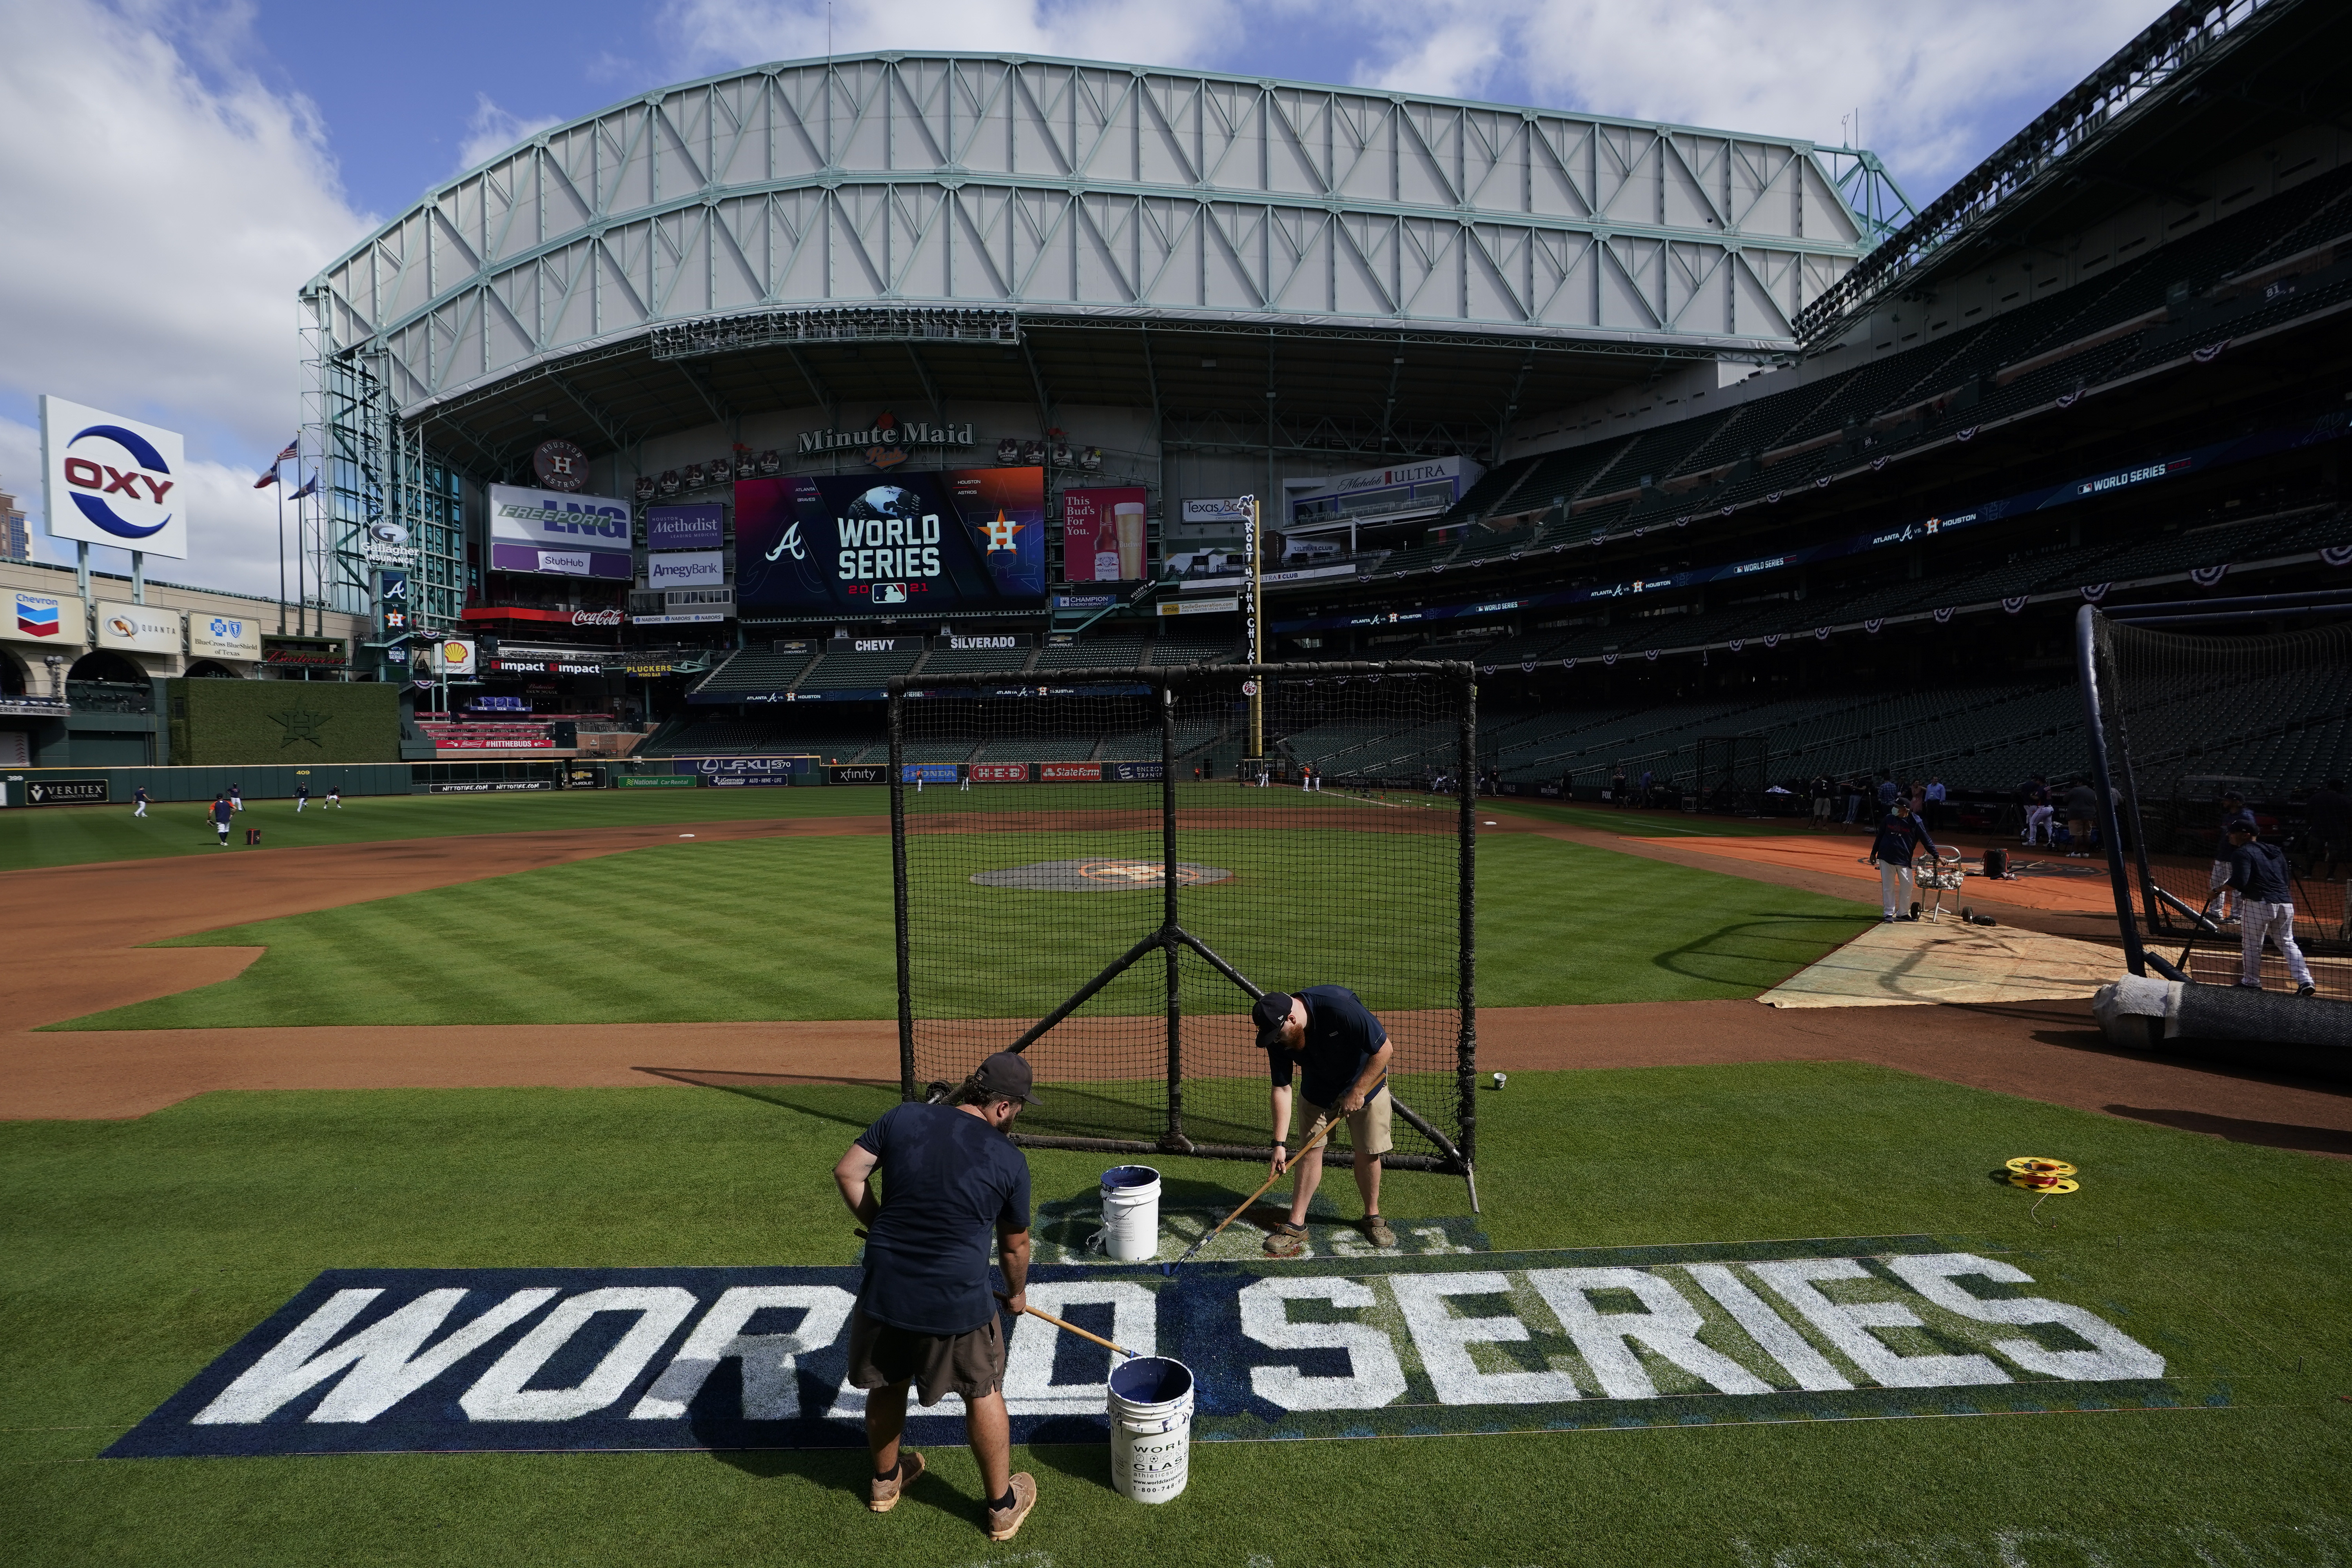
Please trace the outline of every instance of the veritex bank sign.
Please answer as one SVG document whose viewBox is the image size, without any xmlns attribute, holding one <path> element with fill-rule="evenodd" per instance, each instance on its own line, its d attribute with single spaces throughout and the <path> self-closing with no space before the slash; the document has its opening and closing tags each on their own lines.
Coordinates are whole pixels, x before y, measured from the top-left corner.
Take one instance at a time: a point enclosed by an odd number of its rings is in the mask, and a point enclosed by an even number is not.
<svg viewBox="0 0 2352 1568">
<path fill-rule="evenodd" d="M 2227 1393 L 2168 1384 L 2164 1355 L 2067 1296 L 2083 1292 L 2005 1258 L 1899 1237 L 1530 1253 L 1359 1253 L 1286 1263 L 1200 1263 L 1165 1276 L 1151 1267 L 1043 1265 L 1033 1270 L 1029 1302 L 1145 1354 L 1172 1355 L 1192 1368 L 1200 1393 L 1195 1431 L 1205 1439 L 1545 1429 L 2227 1403 Z M 845 1382 L 847 1325 L 861 1277 L 854 1267 L 626 1269 L 338 1270 L 323 1274 L 110 1448 L 110 1458 L 413 1450 L 853 1447 L 860 1444 L 865 1395 Z M 1012 1321 L 1005 1392 L 1016 1441 L 1103 1441 L 1109 1353 L 1026 1317 Z M 961 1442 L 961 1409 L 909 1410 L 908 1435 L 918 1444 Z"/>
</svg>

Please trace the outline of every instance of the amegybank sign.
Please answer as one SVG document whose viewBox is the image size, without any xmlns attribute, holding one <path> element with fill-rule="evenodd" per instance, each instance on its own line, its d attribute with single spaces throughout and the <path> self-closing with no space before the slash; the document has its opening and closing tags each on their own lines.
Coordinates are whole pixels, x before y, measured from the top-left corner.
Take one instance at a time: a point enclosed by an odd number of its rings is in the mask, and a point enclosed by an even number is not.
<svg viewBox="0 0 2352 1568">
<path fill-rule="evenodd" d="M 1687 1425 L 2212 1403 L 2216 1391 L 2168 1384 L 2165 1356 L 2011 1259 L 1901 1237 L 1523 1253 L 1360 1251 L 1287 1264 L 1196 1263 L 1163 1276 L 1155 1267 L 1039 1265 L 1031 1272 L 1028 1302 L 1135 1351 L 1184 1361 L 1197 1378 L 1196 1435 L 1208 1439 Z M 846 1381 L 847 1328 L 862 1277 L 856 1268 L 336 1270 L 323 1274 L 108 1450 L 115 1458 L 411 1450 L 853 1447 L 861 1444 L 865 1394 Z M 1108 1354 L 1026 1316 L 1012 1321 L 1004 1391 L 1016 1442 L 1104 1441 Z M 908 1437 L 920 1444 L 961 1442 L 961 1408 L 908 1411 Z"/>
</svg>

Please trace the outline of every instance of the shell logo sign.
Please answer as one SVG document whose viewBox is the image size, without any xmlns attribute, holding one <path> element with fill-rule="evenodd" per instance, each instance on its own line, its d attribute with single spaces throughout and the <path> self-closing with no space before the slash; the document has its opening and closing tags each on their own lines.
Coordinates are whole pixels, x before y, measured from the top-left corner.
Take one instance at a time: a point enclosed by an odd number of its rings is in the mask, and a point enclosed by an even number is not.
<svg viewBox="0 0 2352 1568">
<path fill-rule="evenodd" d="M 470 675 L 476 672 L 476 657 L 474 645 L 469 641 L 449 638 L 439 645 L 441 669 L 446 675 Z"/>
</svg>

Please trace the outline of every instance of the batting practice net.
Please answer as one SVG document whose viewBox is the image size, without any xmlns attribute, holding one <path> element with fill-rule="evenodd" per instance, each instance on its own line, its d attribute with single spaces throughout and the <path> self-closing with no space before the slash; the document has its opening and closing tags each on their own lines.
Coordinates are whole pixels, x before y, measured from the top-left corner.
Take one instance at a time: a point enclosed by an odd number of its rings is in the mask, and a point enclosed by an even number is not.
<svg viewBox="0 0 2352 1568">
<path fill-rule="evenodd" d="M 2294 883 L 2296 935 L 2323 994 L 2352 998 L 2352 935 L 2347 921 L 2352 848 L 2324 798 L 2328 782 L 2352 771 L 2352 626 L 2261 636 L 2200 635 L 2118 621 L 2085 607 L 2081 648 L 2090 717 L 2104 742 L 2130 905 L 2150 954 L 2187 978 L 2227 984 L 2238 978 L 2241 941 L 2215 861 L 2231 848 L 2221 828 L 2235 795 L 2256 816 L 2263 837 L 2285 849 Z M 2287 983 L 2283 959 L 2265 952 L 2263 984 L 2277 989 Z"/>
<path fill-rule="evenodd" d="M 1468 665 L 1397 663 L 1087 670 L 1085 688 L 1042 687 L 1018 674 L 899 678 L 888 702 L 903 1094 L 950 1097 L 990 1052 L 1019 1049 L 1032 1061 L 1043 1100 L 1020 1121 L 1021 1141 L 1045 1146 L 1266 1158 L 1271 1143 L 1267 1064 L 1248 1014 L 1257 994 L 1327 983 L 1349 987 L 1382 1019 L 1393 1045 L 1394 1165 L 1470 1173 L 1475 1148 L 1473 972 L 1475 691 Z M 1293 1108 L 1293 1147 L 1309 1113 Z M 1283 761 L 1313 754 L 1312 772 Z"/>
</svg>

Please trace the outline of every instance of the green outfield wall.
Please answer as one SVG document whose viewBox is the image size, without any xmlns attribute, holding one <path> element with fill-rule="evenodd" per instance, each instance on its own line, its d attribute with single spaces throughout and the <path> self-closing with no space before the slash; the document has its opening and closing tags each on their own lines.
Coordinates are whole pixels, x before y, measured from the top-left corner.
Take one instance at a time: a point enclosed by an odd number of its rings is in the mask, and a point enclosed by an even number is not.
<svg viewBox="0 0 2352 1568">
<path fill-rule="evenodd" d="M 178 678 L 165 682 L 171 763 L 177 766 L 302 766 L 317 763 L 391 763 L 400 762 L 399 691 L 394 685 L 371 682 L 249 681 Z"/>
</svg>

